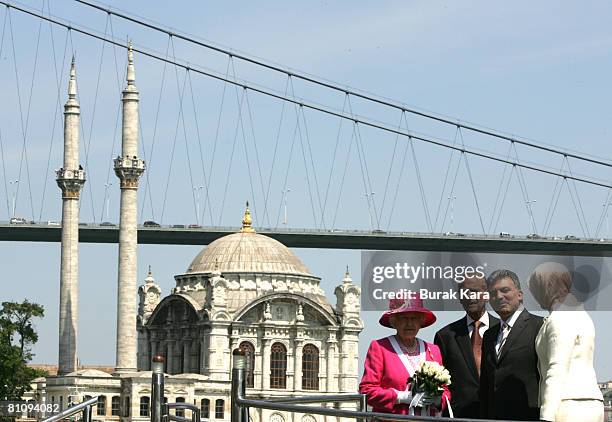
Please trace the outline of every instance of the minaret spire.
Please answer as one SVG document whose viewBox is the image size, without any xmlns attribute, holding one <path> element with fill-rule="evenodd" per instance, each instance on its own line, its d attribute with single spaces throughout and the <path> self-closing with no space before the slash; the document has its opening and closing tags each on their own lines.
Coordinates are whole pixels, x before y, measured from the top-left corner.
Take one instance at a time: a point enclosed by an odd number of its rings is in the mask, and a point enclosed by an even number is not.
<svg viewBox="0 0 612 422">
<path fill-rule="evenodd" d="M 137 312 L 137 298 L 135 294 L 137 282 L 137 192 L 140 177 L 145 170 L 145 162 L 138 158 L 139 116 L 139 93 L 135 83 L 134 57 L 131 40 L 128 47 L 127 85 L 122 93 L 123 113 L 122 151 L 120 156 L 114 160 L 114 172 L 120 180 L 121 197 L 120 204 L 117 310 L 116 364 L 115 373 L 133 372 L 137 370 Z"/>
<path fill-rule="evenodd" d="M 56 181 L 62 192 L 62 223 L 61 246 L 60 295 L 59 324 L 59 345 L 58 374 L 63 375 L 77 370 L 78 299 L 78 249 L 79 235 L 78 231 L 80 191 L 85 182 L 85 173 L 79 163 L 80 106 L 77 100 L 76 68 L 74 56 L 71 63 L 70 76 L 68 87 L 68 99 L 64 107 L 64 152 L 63 167 L 56 171 Z"/>
</svg>

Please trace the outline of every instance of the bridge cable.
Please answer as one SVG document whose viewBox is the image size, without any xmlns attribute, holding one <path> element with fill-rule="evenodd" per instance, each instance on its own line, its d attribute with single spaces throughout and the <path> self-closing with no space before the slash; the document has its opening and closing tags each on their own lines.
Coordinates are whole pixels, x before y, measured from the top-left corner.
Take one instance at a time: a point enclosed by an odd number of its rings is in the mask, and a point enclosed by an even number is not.
<svg viewBox="0 0 612 422">
<path fill-rule="evenodd" d="M 91 151 L 91 141 L 93 133 L 93 129 L 95 120 L 100 81 L 101 77 L 103 62 L 106 43 L 102 41 L 102 45 L 98 70 L 98 73 L 96 81 L 95 93 L 93 103 L 91 115 L 91 120 L 89 130 L 89 134 L 87 142 L 83 142 L 86 146 L 86 163 L 88 163 L 89 152 Z M 107 17 L 104 30 L 104 35 L 106 36 L 108 29 L 109 21 L 110 17 Z M 90 182 L 90 189 L 93 190 L 93 186 Z M 104 211 L 104 200 L 102 206 L 103 204 L 102 215 Z M 90 177 L 89 173 L 87 177 Z"/>
<path fill-rule="evenodd" d="M 191 96 L 191 100 L 194 116 L 194 121 L 196 130 L 196 134 L 198 142 L 199 151 L 199 155 L 203 176 L 204 181 L 202 186 L 195 187 L 199 190 L 202 187 L 207 187 L 209 184 L 203 157 L 202 144 L 197 115 L 197 111 L 195 103 L 195 99 L 191 77 L 191 72 L 188 72 L 187 74 L 190 92 Z M 206 205 L 208 205 L 208 208 L 210 211 L 211 207 L 208 190 L 206 190 L 205 195 L 205 205 L 196 218 L 196 222 L 203 225 Z M 198 195 L 198 203 L 200 202 L 201 194 L 200 192 Z M 211 222 L 212 220 L 212 213 L 211 215 Z M 213 177 L 210 174 L 209 177 Z"/>
<path fill-rule="evenodd" d="M 165 209 L 167 198 L 169 186 L 171 178 L 172 169 L 178 136 L 180 124 L 181 113 L 179 108 L 179 112 L 177 115 L 177 120 L 172 144 L 170 161 L 168 171 L 168 175 L 166 180 L 166 184 L 162 206 L 162 210 L 160 219 L 160 223 L 163 223 L 163 218 L 165 213 Z M 185 76 L 182 89 L 184 90 L 186 85 L 186 78 Z M 181 88 L 179 82 L 177 82 L 178 87 L 177 89 L 179 92 Z M 177 77 L 178 80 L 178 74 Z"/>
<path fill-rule="evenodd" d="M 303 135 L 302 133 L 301 124 L 298 128 L 298 132 L 306 174 L 306 178 L 307 182 L 315 226 L 317 227 L 316 209 L 310 183 L 309 171 L 310 171 L 308 167 L 306 150 L 304 148 L 304 137 L 307 144 L 313 176 L 314 188 L 318 199 L 319 209 L 321 212 L 321 226 L 324 230 L 325 226 L 323 211 L 314 162 L 309 136 L 307 123 L 305 119 L 304 111 L 302 105 L 295 106 L 296 115 L 296 119 L 303 122 Z M 296 98 L 293 81 L 291 78 L 289 86 L 292 98 Z"/>
<path fill-rule="evenodd" d="M 227 62 L 225 77 L 226 81 L 223 83 L 223 87 L 220 104 L 219 111 L 216 128 L 215 135 L 211 157 L 208 183 L 206 187 L 207 195 L 210 190 L 210 186 L 212 183 L 212 179 L 214 175 L 214 168 L 215 158 L 220 130 L 221 124 L 221 120 L 224 108 L 225 99 L 227 84 L 228 84 L 227 80 L 229 77 L 229 73 L 231 61 L 231 56 Z M 214 225 L 212 210 L 212 204 L 210 204 L 209 210 L 211 221 L 211 225 Z"/>
<path fill-rule="evenodd" d="M 355 135 L 354 123 L 351 133 L 351 136 L 347 153 L 346 158 L 344 161 L 345 164 L 341 179 L 339 192 L 338 192 L 336 205 L 333 219 L 331 228 L 336 228 L 336 220 L 340 202 L 341 200 L 344 182 L 350 160 L 350 158 L 353 142 Z"/>
<path fill-rule="evenodd" d="M 339 124 L 333 151 L 330 170 L 327 185 L 325 191 L 324 199 L 323 204 L 323 213 L 324 215 L 327 208 L 327 203 L 329 196 L 333 174 L 335 167 L 337 153 L 342 131 L 343 119 L 339 119 Z M 347 100 L 347 96 L 345 94 L 341 113 L 344 113 L 346 105 Z M 332 224 L 332 229 L 334 228 Z"/>
<path fill-rule="evenodd" d="M 499 186 L 496 190 L 497 194 L 494 203 L 494 207 L 491 214 L 491 219 L 488 226 L 488 232 L 492 233 L 496 232 L 497 226 L 497 221 L 495 227 L 493 226 L 493 222 L 498 211 L 499 206 L 499 213 L 501 216 L 503 205 L 499 203 L 501 198 L 502 192 L 502 187 L 504 186 L 505 178 L 509 168 L 510 168 L 510 173 L 507 177 L 511 178 L 514 167 L 508 165 L 504 165 L 503 168 L 502 176 L 500 180 Z M 506 158 L 509 159 L 512 147 L 510 145 Z"/>
<path fill-rule="evenodd" d="M 283 186 L 283 190 L 287 190 L 287 184 L 290 168 L 291 170 L 291 162 L 293 154 L 294 145 L 297 137 L 298 122 L 296 120 L 296 124 L 294 129 L 291 143 L 290 147 L 289 156 L 287 162 L 287 166 L 284 179 Z M 281 210 L 283 206 L 283 198 L 280 199 L 276 223 L 276 227 L 277 229 L 280 221 Z"/>
<path fill-rule="evenodd" d="M 561 193 L 563 186 L 563 178 L 557 178 L 551 197 L 551 199 L 546 215 L 543 234 L 546 235 L 550 227 Z M 562 171 L 565 167 L 565 160 L 562 160 L 560 171 Z"/>
<path fill-rule="evenodd" d="M 318 181 L 316 167 L 315 169 L 314 159 L 308 128 L 304 108 L 300 106 L 300 110 L 304 127 L 305 138 L 307 143 L 309 156 L 310 156 L 310 164 L 311 164 L 314 181 L 315 189 L 317 196 L 318 203 L 321 214 L 321 228 L 326 229 L 325 219 L 324 213 Z M 292 91 L 293 89 L 293 83 L 292 85 Z"/>
<path fill-rule="evenodd" d="M 264 186 L 264 179 L 262 175 L 261 162 L 260 163 L 259 151 L 257 146 L 257 142 L 254 129 L 254 123 L 253 114 L 249 99 L 248 90 L 247 90 L 245 95 L 246 107 L 248 112 L 249 122 L 251 129 L 251 135 L 253 140 L 253 144 L 255 152 L 255 156 L 258 172 L 262 194 L 265 202 L 265 198 L 266 192 Z M 264 202 L 264 211 L 262 214 L 262 224 L 265 220 L 267 215 L 267 210 L 266 205 Z M 268 225 L 270 225 L 269 216 L 268 217 Z"/>
<path fill-rule="evenodd" d="M 431 218 L 427 201 L 426 194 L 420 171 L 419 162 L 417 158 L 416 153 L 414 146 L 414 141 L 409 137 L 408 141 L 411 151 L 418 184 L 425 216 L 429 231 L 433 233 L 434 230 L 431 222 Z"/>
<path fill-rule="evenodd" d="M 273 173 L 276 162 L 276 158 L 277 154 L 284 115 L 285 107 L 285 102 L 282 102 L 282 104 L 278 127 L 275 142 L 268 180 L 267 187 L 264 198 L 264 216 L 267 216 L 269 221 L 269 216 L 268 203 Z M 284 95 L 287 96 L 290 78 L 289 75 L 285 84 L 285 88 Z M 281 198 L 281 207 L 282 205 L 283 198 Z M 288 193 L 283 191 L 285 195 Z"/>
<path fill-rule="evenodd" d="M 588 222 L 584 212 L 578 189 L 577 189 L 575 181 L 572 180 L 571 182 L 567 182 L 570 184 L 569 188 L 574 187 L 574 193 L 575 193 L 580 214 L 582 215 L 582 219 L 584 223 L 585 228 L 587 237 L 590 237 L 590 231 L 588 227 Z M 565 158 L 567 162 L 568 171 L 570 175 L 573 175 L 571 168 L 570 161 L 566 158 Z"/>
<path fill-rule="evenodd" d="M 165 61 L 185 68 L 189 67 L 191 71 L 222 81 L 226 81 L 233 84 L 252 91 L 281 100 L 293 103 L 326 114 L 349 120 L 377 129 L 393 133 L 397 133 L 399 131 L 375 122 L 342 115 L 335 111 L 294 99 L 283 97 L 280 95 L 240 82 L 228 80 L 218 75 L 171 61 L 151 52 L 140 49 L 133 49 L 133 51 L 160 61 Z M 606 188 L 612 188 L 612 185 L 604 182 L 561 174 L 537 166 L 520 163 L 509 162 L 498 157 L 474 150 L 462 149 L 437 140 L 420 135 L 399 132 L 401 136 L 411 137 L 416 140 L 450 149 L 462 151 L 467 154 L 476 156 L 494 161 L 511 164 L 535 171 Z M 45 20 L 49 20 L 54 23 L 93 38 L 104 39 L 104 38 L 96 34 L 87 31 L 35 13 L 31 11 L 17 7 L 2 0 L 0 0 L 0 4 L 9 5 L 10 7 L 28 14 Z M 106 41 L 126 49 L 126 45 L 112 39 Z M 559 154 L 565 154 L 569 157 L 573 156 L 568 153 L 563 153 L 559 152 Z M 466 126 L 460 125 L 463 129 Z M 612 167 L 612 163 L 608 166 Z"/>
<path fill-rule="evenodd" d="M 406 141 L 403 154 L 398 177 L 397 182 L 389 216 L 387 227 L 387 231 L 389 230 L 391 223 L 399 190 L 400 185 L 402 178 L 409 145 Z"/>
<path fill-rule="evenodd" d="M 4 152 L 3 140 L 2 135 L 2 128 L 0 125 L 0 152 L 2 160 L 3 177 L 4 183 L 6 202 L 8 221 L 12 217 L 11 213 L 8 189 L 7 180 L 5 159 Z M 9 9 L 7 6 L 5 13 L 3 21 L 2 32 L 0 40 L 0 57 L 2 57 L 3 48 L 4 44 L 4 39 L 7 17 Z"/>
<path fill-rule="evenodd" d="M 573 192 L 570 182 L 566 182 L 569 193 L 580 225 L 582 231 L 584 236 L 589 237 L 589 232 L 586 220 L 583 220 L 580 212 L 581 208 L 579 196 L 574 197 L 575 193 L 577 196 L 577 193 Z M 569 161 L 568 162 L 566 158 L 568 169 L 571 175 L 571 171 Z"/>
<path fill-rule="evenodd" d="M 471 187 L 474 198 L 475 204 L 478 212 L 479 220 L 483 234 L 486 234 L 486 232 L 483 221 L 482 215 L 479 204 L 475 186 L 471 170 L 468 159 L 464 152 L 460 153 L 463 157 L 466 167 L 467 172 Z M 462 145 L 465 149 L 465 143 L 463 137 L 463 133 L 459 127 L 459 133 Z"/>
<path fill-rule="evenodd" d="M 159 118 L 164 88 L 165 87 L 166 73 L 168 63 L 164 61 L 162 71 L 159 93 L 156 108 L 153 130 L 152 139 L 151 152 L 147 166 L 148 170 L 151 169 L 156 141 Z M 144 215 L 144 209 L 146 202 L 148 193 L 151 209 L 151 218 L 155 221 L 155 215 L 152 198 L 153 193 L 150 188 L 145 190 L 144 199 L 141 208 L 141 215 Z M 170 45 L 172 38 L 169 36 L 166 44 L 165 58 L 169 58 L 169 53 Z"/>
<path fill-rule="evenodd" d="M 436 217 L 434 223 L 434 231 L 437 226 L 438 222 L 443 199 L 451 169 L 451 165 L 455 154 L 455 149 L 451 149 L 451 150 L 446 170 L 442 187 L 436 213 Z M 455 129 L 455 134 L 453 138 L 452 146 L 454 147 L 457 141 L 458 135 L 458 129 Z M 442 233 L 443 222 L 440 230 Z"/>
<path fill-rule="evenodd" d="M 359 160 L 363 179 L 364 177 L 365 192 L 369 213 L 371 208 L 373 208 L 377 230 L 380 229 L 380 222 L 378 215 L 374 198 L 374 192 L 368 170 L 367 165 L 367 161 L 365 151 L 362 140 L 361 133 L 359 126 L 356 122 L 354 127 L 356 132 L 356 143 Z M 350 96 L 348 98 L 348 105 L 349 113 L 354 117 Z M 374 229 L 371 225 L 370 230 Z"/>
<path fill-rule="evenodd" d="M 445 209 L 444 217 L 441 224 L 441 232 L 443 232 L 443 228 L 448 214 L 449 208 L 453 199 L 454 190 L 458 178 L 459 172 L 461 165 L 461 154 L 459 154 L 458 157 L 453 180 L 451 186 L 448 199 Z M 451 227 L 451 231 L 455 228 Z"/>
<path fill-rule="evenodd" d="M 185 142 L 187 165 L 188 163 L 189 178 L 191 185 L 191 191 L 194 208 L 194 212 L 196 215 L 196 220 L 198 220 L 197 205 L 195 191 L 195 185 L 193 179 L 193 173 L 191 164 L 191 160 L 185 120 L 185 116 L 183 104 L 184 94 L 187 84 L 189 72 L 188 67 L 185 71 L 185 75 L 183 81 L 183 88 L 180 87 L 180 80 L 177 66 L 174 67 L 176 80 L 179 103 L 179 116 L 180 124 L 182 125 L 184 141 Z M 172 56 L 174 61 L 176 59 L 176 52 L 173 38 L 171 38 Z"/>
<path fill-rule="evenodd" d="M 392 172 L 395 162 L 396 153 L 399 140 L 399 135 L 396 134 L 394 144 L 393 150 L 391 156 L 391 161 L 389 166 L 389 170 L 387 175 L 387 179 L 385 185 L 381 207 L 380 209 L 381 219 L 382 221 L 384 214 L 384 210 L 390 181 Z M 398 130 L 402 130 L 402 119 L 405 114 L 401 112 L 398 126 Z"/>
<path fill-rule="evenodd" d="M 53 25 L 49 21 L 49 28 L 52 51 L 53 62 L 57 88 L 56 103 L 54 107 L 54 114 L 52 128 L 47 157 L 47 164 L 44 173 L 42 197 L 39 216 L 38 220 L 41 221 L 45 203 L 46 191 L 50 170 L 51 157 L 55 140 L 55 136 L 58 120 L 63 123 L 63 116 L 61 112 L 62 107 L 61 102 L 61 89 L 65 67 L 64 65 L 66 57 L 68 36 L 66 36 L 63 55 L 59 72 L 58 71 L 57 57 L 53 32 Z M 46 2 L 47 6 L 48 14 L 51 15 L 50 8 L 50 2 Z M 43 3 L 43 10 L 44 8 L 44 1 Z"/>
<path fill-rule="evenodd" d="M 298 138 L 300 142 L 300 149 L 301 149 L 304 166 L 306 181 L 309 197 L 311 204 L 311 208 L 313 215 L 313 219 L 315 227 L 318 227 L 316 212 L 316 209 L 312 192 L 312 187 L 311 187 L 309 174 L 310 172 L 307 162 L 306 155 L 304 147 L 304 141 L 302 131 L 302 122 L 300 114 L 301 108 L 299 104 L 294 107 L 296 118 L 298 134 Z M 292 80 L 290 80 L 290 87 L 292 98 L 296 99 Z"/>
<path fill-rule="evenodd" d="M 599 237 L 599 233 L 602 228 L 604 221 L 606 221 L 608 210 L 610 203 L 610 197 L 612 193 L 612 189 L 609 189 L 607 192 L 604 203 L 602 205 L 603 208 L 602 213 L 598 221 L 598 222 L 594 237 L 596 238 Z M 603 236 L 608 235 L 609 237 L 609 232 Z M 609 222 L 608 224 L 608 232 L 609 230 Z"/>
<path fill-rule="evenodd" d="M 113 159 L 115 158 L 115 150 L 118 128 L 121 115 L 122 105 L 122 96 L 121 79 L 119 75 L 119 69 L 116 51 L 116 45 L 111 43 L 112 47 L 114 61 L 115 75 L 116 79 L 118 96 L 117 107 L 111 145 L 110 156 L 108 162 L 109 164 L 113 163 Z M 106 179 L 103 205 L 108 211 L 107 201 L 110 201 L 109 190 L 112 183 L 110 183 L 110 177 L 113 166 L 108 164 Z M 109 23 L 111 35 L 114 39 L 114 30 L 112 21 L 109 17 Z M 146 195 L 147 191 L 145 188 L 145 197 L 143 203 L 143 209 L 146 202 Z M 127 73 L 127 66 L 124 66 L 124 75 L 125 77 Z M 103 210 L 100 220 L 101 222 L 104 218 L 104 210 Z M 144 213 L 141 209 L 141 215 Z"/>
<path fill-rule="evenodd" d="M 527 189 L 527 185 L 524 179 L 522 172 L 520 168 L 516 169 L 516 174 L 519 185 L 528 216 L 530 220 L 529 222 L 530 230 L 533 230 L 533 234 L 537 234 L 537 229 L 535 223 L 535 219 L 531 210 L 531 205 Z M 514 143 L 512 143 L 511 146 L 514 152 L 514 160 L 519 161 L 518 152 Z"/>
<path fill-rule="evenodd" d="M 248 103 L 248 89 L 243 88 L 242 100 L 238 115 L 238 120 L 240 124 L 240 131 L 241 131 L 245 157 L 245 161 L 246 161 L 252 198 L 253 214 L 255 221 L 258 221 L 257 204 L 255 190 L 253 184 L 253 180 L 247 142 L 247 136 L 244 125 L 243 108 Z M 237 81 L 237 75 L 234 62 L 232 59 L 231 65 L 233 78 Z M 238 86 L 235 84 L 235 90 L 237 102 L 239 97 L 238 92 Z"/>
<path fill-rule="evenodd" d="M 232 164 L 235 151 L 236 144 L 238 137 L 240 122 L 237 118 L 236 120 L 236 124 L 230 157 L 230 161 L 227 167 L 227 174 L 225 178 L 225 186 L 223 194 L 219 216 L 218 225 L 221 225 L 224 208 L 225 201 L 229 186 L 231 169 L 232 169 Z M 242 97 L 238 103 L 238 113 L 241 113 L 243 100 L 244 100 L 244 90 L 242 96 Z"/>
<path fill-rule="evenodd" d="M 42 21 L 40 22 L 36 45 L 36 49 L 32 73 L 32 77 L 28 99 L 26 117 L 24 122 L 19 79 L 17 65 L 17 59 L 14 42 L 14 36 L 10 8 L 7 12 L 8 16 L 9 27 L 11 38 L 17 94 L 18 98 L 18 105 L 20 116 L 21 129 L 23 140 L 18 176 L 17 180 L 20 181 L 25 158 L 26 175 L 28 182 L 29 195 L 32 217 L 34 220 L 34 210 L 30 176 L 27 149 L 27 136 L 29 125 L 29 118 L 31 102 L 33 92 L 34 82 L 38 59 L 38 51 Z M 20 186 L 19 181 L 16 187 L 14 203 L 15 208 L 18 201 Z M 15 212 L 16 207 L 13 212 Z"/>
<path fill-rule="evenodd" d="M 565 151 L 565 152 L 540 144 L 519 139 L 491 130 L 463 123 L 457 120 L 434 115 L 408 107 L 406 105 L 382 98 L 376 98 L 371 95 L 350 90 L 331 83 L 273 65 L 237 53 L 193 38 L 145 21 L 110 9 L 85 0 L 76 0 L 77 2 L 101 11 L 112 14 L 123 19 L 155 31 L 167 34 L 188 42 L 247 62 L 271 70 L 285 74 L 333 90 L 349 94 L 357 98 L 406 112 L 442 123 L 454 126 L 458 126 L 464 129 L 502 140 L 515 142 L 519 144 L 580 160 L 612 168 L 612 163 L 588 157 L 583 154 L 576 154 Z"/>
<path fill-rule="evenodd" d="M 506 185 L 506 188 L 502 197 L 501 200 L 497 217 L 493 231 L 493 233 L 497 232 L 499 224 L 502 214 L 504 210 L 505 201 L 508 195 L 509 189 L 510 186 L 512 181 L 512 177 L 516 169 L 516 167 L 515 166 L 511 166 Z"/>
</svg>

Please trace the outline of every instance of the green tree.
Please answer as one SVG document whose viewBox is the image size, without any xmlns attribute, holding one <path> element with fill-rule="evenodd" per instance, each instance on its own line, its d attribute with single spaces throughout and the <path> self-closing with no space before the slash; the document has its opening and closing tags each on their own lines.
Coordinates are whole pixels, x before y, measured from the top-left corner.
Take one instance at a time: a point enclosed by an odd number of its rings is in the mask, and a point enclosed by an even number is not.
<svg viewBox="0 0 612 422">
<path fill-rule="evenodd" d="M 31 346 L 38 340 L 38 336 L 34 328 L 32 318 L 44 316 L 44 309 L 41 305 L 25 300 L 21 303 L 11 302 L 3 302 L 0 312 L 0 399 L 17 400 L 29 389 L 31 381 L 37 377 L 46 375 L 46 372 L 28 367 L 27 364 L 32 358 Z"/>
</svg>

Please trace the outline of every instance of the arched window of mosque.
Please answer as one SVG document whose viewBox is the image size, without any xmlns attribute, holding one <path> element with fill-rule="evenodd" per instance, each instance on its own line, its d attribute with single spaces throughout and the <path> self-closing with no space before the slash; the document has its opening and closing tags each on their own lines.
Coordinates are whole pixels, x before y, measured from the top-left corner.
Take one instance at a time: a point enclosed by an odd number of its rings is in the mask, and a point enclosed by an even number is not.
<svg viewBox="0 0 612 422">
<path fill-rule="evenodd" d="M 176 413 L 175 411 L 176 416 L 184 417 L 185 415 L 184 410 L 182 409 L 176 409 Z M 177 403 L 185 403 L 185 398 L 183 397 L 177 397 L 175 401 Z"/>
<path fill-rule="evenodd" d="M 215 402 L 215 418 L 218 419 L 223 419 L 224 417 L 224 400 L 222 399 L 217 399 Z"/>
<path fill-rule="evenodd" d="M 311 344 L 308 344 L 303 347 L 302 366 L 302 389 L 307 390 L 319 390 L 319 351 L 317 347 Z"/>
<path fill-rule="evenodd" d="M 105 395 L 101 395 L 99 396 L 98 397 L 97 408 L 96 412 L 98 416 L 105 416 L 106 414 L 106 397 Z"/>
<path fill-rule="evenodd" d="M 273 413 L 270 418 L 270 422 L 285 422 L 285 419 L 281 414 L 277 413 Z"/>
<path fill-rule="evenodd" d="M 254 376 L 255 356 L 255 352 L 254 347 L 251 343 L 247 341 L 240 342 L 239 348 L 245 353 L 246 361 L 246 372 L 245 370 L 246 386 L 248 388 L 254 388 Z"/>
<path fill-rule="evenodd" d="M 274 343 L 271 348 L 270 377 L 270 388 L 277 388 L 282 389 L 286 388 L 287 353 L 285 346 L 281 343 Z"/>
<path fill-rule="evenodd" d="M 201 400 L 200 405 L 201 419 L 208 419 L 210 416 L 210 400 L 206 398 L 202 399 Z"/>
<path fill-rule="evenodd" d="M 140 398 L 140 411 L 139 413 L 141 417 L 148 417 L 150 416 L 149 411 L 150 413 L 150 399 L 148 396 L 144 396 Z"/>
</svg>

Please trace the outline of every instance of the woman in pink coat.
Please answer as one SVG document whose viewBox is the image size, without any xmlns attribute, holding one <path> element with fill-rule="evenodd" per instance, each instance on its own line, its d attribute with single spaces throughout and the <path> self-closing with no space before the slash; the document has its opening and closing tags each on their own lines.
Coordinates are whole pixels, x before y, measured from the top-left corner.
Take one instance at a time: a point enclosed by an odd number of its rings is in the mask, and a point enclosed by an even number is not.
<svg viewBox="0 0 612 422">
<path fill-rule="evenodd" d="M 423 307 L 421 299 L 408 300 L 391 300 L 390 309 L 383 314 L 379 321 L 382 326 L 396 329 L 396 334 L 372 342 L 366 355 L 364 372 L 359 389 L 360 393 L 367 395 L 367 400 L 375 412 L 390 413 L 406 415 L 411 413 L 411 405 L 415 410 L 414 414 L 419 414 L 421 407 L 429 405 L 431 410 L 431 416 L 439 415 L 450 399 L 450 392 L 445 385 L 442 397 L 413 397 L 409 380 L 411 376 L 423 361 L 434 361 L 442 365 L 442 360 L 440 350 L 435 344 L 426 342 L 416 337 L 419 329 L 433 324 L 436 320 L 435 315 L 429 310 Z"/>
</svg>

